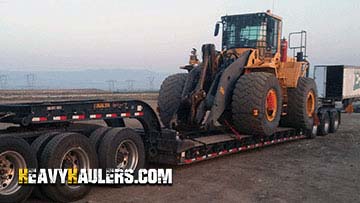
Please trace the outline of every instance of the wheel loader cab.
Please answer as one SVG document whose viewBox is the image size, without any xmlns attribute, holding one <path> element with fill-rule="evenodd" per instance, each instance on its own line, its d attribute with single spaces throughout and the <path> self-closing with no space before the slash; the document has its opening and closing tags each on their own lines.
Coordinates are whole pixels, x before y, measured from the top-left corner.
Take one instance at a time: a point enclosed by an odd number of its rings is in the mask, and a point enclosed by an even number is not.
<svg viewBox="0 0 360 203">
<path fill-rule="evenodd" d="M 225 56 L 228 53 L 235 54 L 239 56 L 245 52 L 251 50 L 250 56 L 246 65 L 247 72 L 260 71 L 273 73 L 278 78 L 283 78 L 279 81 L 282 88 L 293 88 L 297 87 L 298 79 L 304 76 L 309 65 L 306 59 L 306 31 L 291 33 L 289 36 L 289 42 L 292 35 L 300 35 L 301 40 L 300 45 L 290 46 L 288 47 L 288 43 L 286 39 L 281 40 L 282 32 L 282 18 L 273 14 L 269 11 L 266 12 L 247 14 L 224 16 L 220 19 L 222 20 L 216 24 L 215 35 L 218 35 L 220 27 L 220 22 L 222 25 L 222 52 Z M 294 52 L 294 57 L 288 57 L 287 52 L 288 48 L 292 49 Z"/>
<path fill-rule="evenodd" d="M 222 50 L 225 51 L 233 49 L 237 49 L 237 52 L 242 52 L 246 49 L 255 49 L 259 50 L 260 56 L 265 57 L 275 57 L 276 53 L 280 52 L 280 45 L 281 27 L 282 22 L 280 17 L 275 16 L 269 13 L 256 13 L 252 14 L 234 15 L 228 16 L 224 16 L 221 18 L 222 30 Z M 215 29 L 218 30 L 219 24 L 217 24 Z M 214 33 L 217 35 L 218 31 Z"/>
</svg>

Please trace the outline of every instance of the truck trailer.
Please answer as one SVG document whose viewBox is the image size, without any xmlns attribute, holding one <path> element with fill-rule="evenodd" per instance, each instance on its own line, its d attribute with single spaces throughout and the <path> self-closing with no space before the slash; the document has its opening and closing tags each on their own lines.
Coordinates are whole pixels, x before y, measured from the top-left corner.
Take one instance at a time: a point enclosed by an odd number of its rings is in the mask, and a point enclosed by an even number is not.
<svg viewBox="0 0 360 203">
<path fill-rule="evenodd" d="M 217 51 L 212 44 L 203 45 L 203 61 L 197 60 L 196 49 L 191 54 L 189 64 L 183 67 L 189 73 L 182 73 L 171 76 L 164 81 L 159 93 L 158 109 L 159 117 L 150 105 L 140 100 L 122 100 L 118 101 L 92 100 L 29 103 L 0 104 L 0 122 L 17 125 L 0 131 L 0 202 L 17 202 L 24 201 L 33 193 L 49 201 L 66 202 L 78 200 L 85 196 L 91 189 L 91 185 L 63 185 L 59 184 L 34 186 L 18 184 L 19 168 L 73 168 L 77 169 L 96 168 L 114 168 L 138 170 L 145 167 L 147 162 L 178 165 L 189 164 L 230 154 L 306 138 L 314 138 L 317 134 L 322 135 L 336 131 L 340 123 L 340 113 L 332 103 L 317 102 L 317 90 L 315 80 L 306 76 L 310 64 L 306 59 L 306 31 L 292 33 L 289 37 L 297 35 L 302 39 L 300 45 L 288 44 L 286 39 L 281 39 L 282 19 L 268 12 L 250 14 L 225 16 L 216 25 L 215 34 L 218 35 L 220 23 L 223 27 L 223 42 L 221 51 Z M 137 119 L 143 128 L 135 129 L 127 127 L 123 119 Z M 108 126 L 85 123 L 102 119 Z M 294 56 L 288 58 L 287 53 L 288 47 L 294 51 Z"/>
<path fill-rule="evenodd" d="M 310 69 L 309 76 L 313 78 L 317 82 L 318 92 L 319 98 L 323 100 L 329 100 L 333 102 L 341 102 L 343 105 L 343 109 L 352 109 L 352 104 L 355 102 L 360 100 L 360 66 L 342 65 L 316 65 Z"/>
<path fill-rule="evenodd" d="M 176 165 L 185 165 L 230 154 L 306 138 L 312 138 L 316 137 L 319 121 L 314 121 L 314 127 L 310 130 L 280 127 L 270 136 L 256 136 L 241 134 L 231 125 L 213 130 L 201 130 L 185 132 L 181 132 L 166 128 L 162 128 L 155 112 L 147 103 L 136 100 L 120 101 L 85 100 L 81 101 L 7 104 L 0 105 L 1 117 L 0 122 L 17 124 L 18 126 L 8 128 L 0 131 L 0 202 L 21 202 L 26 200 L 34 190 L 35 195 L 48 201 L 65 202 L 78 200 L 84 197 L 92 187 L 88 185 L 80 185 L 76 187 L 65 185 L 45 185 L 35 186 L 18 184 L 18 168 L 56 168 L 63 166 L 78 168 L 115 168 L 120 164 L 125 169 L 137 170 L 144 167 L 146 162 Z M 142 124 L 142 128 L 134 129 L 126 127 L 124 118 L 137 119 Z M 104 120 L 108 126 L 89 124 L 83 123 L 83 121 Z M 76 161 L 69 164 L 66 159 L 70 156 Z M 115 150 L 124 145 L 125 151 Z M 119 160 L 114 157 L 127 157 L 127 163 L 124 158 Z M 327 107 L 331 112 L 336 110 Z"/>
</svg>

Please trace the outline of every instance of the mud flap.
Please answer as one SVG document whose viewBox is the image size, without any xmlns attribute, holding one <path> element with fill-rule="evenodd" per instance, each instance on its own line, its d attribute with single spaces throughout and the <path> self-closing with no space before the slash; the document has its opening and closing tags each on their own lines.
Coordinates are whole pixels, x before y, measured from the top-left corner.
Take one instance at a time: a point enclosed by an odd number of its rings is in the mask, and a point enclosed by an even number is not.
<svg viewBox="0 0 360 203">
<path fill-rule="evenodd" d="M 237 60 L 224 70 L 220 80 L 212 107 L 208 118 L 206 121 L 206 126 L 212 128 L 210 127 L 214 126 L 225 110 L 227 106 L 229 106 L 231 101 L 234 85 L 238 79 L 244 72 L 246 63 L 251 52 L 250 50 L 243 53 Z"/>
</svg>

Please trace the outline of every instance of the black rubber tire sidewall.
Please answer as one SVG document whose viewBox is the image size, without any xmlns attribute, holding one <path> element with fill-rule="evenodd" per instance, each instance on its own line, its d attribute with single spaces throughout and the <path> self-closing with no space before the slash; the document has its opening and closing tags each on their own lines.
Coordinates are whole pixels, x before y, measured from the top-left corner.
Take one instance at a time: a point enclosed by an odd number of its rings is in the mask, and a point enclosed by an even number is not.
<svg viewBox="0 0 360 203">
<path fill-rule="evenodd" d="M 48 132 L 50 133 L 45 133 L 45 134 L 40 136 L 33 141 L 31 145 L 31 147 L 34 151 L 36 154 L 36 155 L 38 162 L 40 161 L 42 153 L 48 142 L 53 138 L 61 132 Z M 34 196 L 40 199 L 49 201 L 49 199 L 42 193 L 41 188 L 39 185 L 34 186 L 33 195 Z"/>
<path fill-rule="evenodd" d="M 98 149 L 100 144 L 102 140 L 104 135 L 112 128 L 109 127 L 101 127 L 92 132 L 90 136 L 89 137 L 91 143 L 95 148 L 97 153 L 98 153 Z"/>
<path fill-rule="evenodd" d="M 5 151 L 15 151 L 22 155 L 27 165 L 26 167 L 29 169 L 36 169 L 37 167 L 37 162 L 35 154 L 30 146 L 26 141 L 20 138 L 13 137 L 7 136 L 2 136 L 0 139 L 1 139 L 0 146 L 0 154 L 4 152 Z M 9 202 L 22 202 L 26 200 L 31 194 L 33 190 L 34 186 L 32 185 L 23 185 L 18 191 L 11 195 L 5 195 L 7 196 L 0 195 L 0 203 Z"/>
<path fill-rule="evenodd" d="M 47 133 L 43 134 L 45 135 L 41 135 L 34 140 L 31 144 L 32 149 L 35 150 L 36 154 L 37 160 L 40 161 L 42 153 L 48 142 L 57 135 L 60 133 L 58 132 L 51 132 Z"/>
<path fill-rule="evenodd" d="M 164 80 L 159 91 L 158 103 L 159 111 L 159 116 L 161 121 L 165 127 L 170 127 L 170 122 L 174 114 L 175 114 L 179 107 L 181 102 L 183 90 L 186 82 L 186 79 L 188 75 L 187 73 L 179 73 L 177 74 L 171 75 Z"/>
<path fill-rule="evenodd" d="M 281 118 L 280 125 L 286 127 L 290 127 L 298 129 L 301 129 L 305 131 L 311 131 L 313 127 L 314 123 L 314 118 L 307 115 L 306 105 L 307 101 L 307 96 L 310 90 L 315 94 L 315 113 L 317 110 L 317 91 L 316 84 L 314 80 L 309 78 L 302 77 L 298 79 L 298 83 L 296 88 L 288 88 L 288 94 L 287 115 Z"/>
<path fill-rule="evenodd" d="M 90 140 L 84 135 L 76 133 L 64 133 L 58 135 L 49 142 L 46 146 L 42 154 L 42 157 L 40 161 L 40 168 L 44 168 L 48 169 L 60 167 L 60 161 L 65 154 L 70 148 L 75 147 L 81 147 L 87 154 L 89 158 L 90 164 L 90 168 L 97 168 L 98 163 L 95 150 L 93 145 L 91 145 Z M 81 199 L 90 192 L 90 185 L 80 185 L 80 187 L 75 189 L 71 189 L 65 185 L 61 185 L 59 182 L 53 185 L 42 185 L 41 188 L 45 195 L 49 198 L 56 202 L 68 202 L 75 201 Z"/>
<path fill-rule="evenodd" d="M 137 148 L 139 156 L 137 167 L 136 167 L 134 175 L 136 175 L 136 171 L 145 166 L 145 150 L 144 146 L 143 141 L 140 135 L 138 134 L 133 130 L 129 128 L 115 128 L 106 133 L 99 147 L 99 166 L 104 169 L 109 168 L 115 168 L 117 167 L 115 162 L 114 162 L 118 146 L 121 142 L 122 141 L 128 139 L 132 140 L 135 144 Z"/>
<path fill-rule="evenodd" d="M 238 131 L 245 134 L 255 135 L 268 136 L 272 135 L 276 130 L 279 124 L 281 113 L 282 104 L 282 100 L 281 89 L 277 78 L 273 74 L 264 72 L 255 72 L 253 73 L 247 74 L 240 77 L 237 82 L 233 94 L 231 107 L 232 109 L 232 116 L 234 124 Z M 265 105 L 267 94 L 270 89 L 274 89 L 276 93 L 277 97 L 277 114 L 274 120 L 270 121 L 266 118 L 265 111 Z M 259 110 L 259 115 L 255 117 L 253 113 L 254 108 Z"/>
</svg>

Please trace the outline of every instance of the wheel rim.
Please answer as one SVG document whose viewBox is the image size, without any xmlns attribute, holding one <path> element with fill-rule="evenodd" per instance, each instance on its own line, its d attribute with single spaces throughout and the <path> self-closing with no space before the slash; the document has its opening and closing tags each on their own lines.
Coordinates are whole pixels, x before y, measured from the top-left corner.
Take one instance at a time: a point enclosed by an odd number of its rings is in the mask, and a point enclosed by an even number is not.
<svg viewBox="0 0 360 203">
<path fill-rule="evenodd" d="M 115 159 L 117 168 L 122 169 L 130 169 L 135 170 L 137 166 L 138 162 L 139 154 L 135 143 L 131 140 L 123 140 L 119 145 L 117 149 Z"/>
<path fill-rule="evenodd" d="M 337 120 L 335 120 L 334 124 L 334 128 L 337 129 L 339 125 L 339 121 Z"/>
<path fill-rule="evenodd" d="M 61 162 L 60 168 L 65 169 L 86 169 L 90 168 L 90 160 L 87 153 L 80 147 L 74 147 L 70 149 L 64 154 L 64 155 Z M 74 189 L 78 188 L 81 186 L 71 185 L 66 184 L 69 188 Z"/>
<path fill-rule="evenodd" d="M 330 125 L 329 121 L 326 121 L 324 125 L 324 131 L 327 132 L 329 131 L 329 127 Z"/>
<path fill-rule="evenodd" d="M 315 109 L 315 95 L 313 91 L 310 91 L 307 96 L 307 101 L 306 105 L 307 103 L 306 107 L 307 115 L 310 117 L 312 117 L 314 113 Z"/>
<path fill-rule="evenodd" d="M 17 152 L 13 151 L 6 151 L 0 154 L 0 194 L 3 195 L 11 195 L 17 192 L 21 187 L 21 185 L 19 185 L 16 177 L 18 176 L 18 171 L 16 171 L 20 168 L 27 168 L 27 165 L 25 160 L 22 155 Z"/>
<path fill-rule="evenodd" d="M 266 113 L 266 117 L 268 121 L 272 121 L 276 118 L 277 110 L 277 103 L 278 103 L 277 99 L 277 95 L 275 90 L 274 89 L 270 89 L 267 94 L 266 99 L 265 109 Z"/>
</svg>

